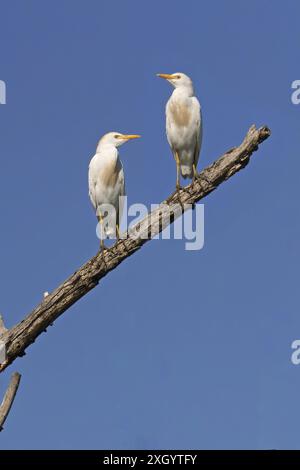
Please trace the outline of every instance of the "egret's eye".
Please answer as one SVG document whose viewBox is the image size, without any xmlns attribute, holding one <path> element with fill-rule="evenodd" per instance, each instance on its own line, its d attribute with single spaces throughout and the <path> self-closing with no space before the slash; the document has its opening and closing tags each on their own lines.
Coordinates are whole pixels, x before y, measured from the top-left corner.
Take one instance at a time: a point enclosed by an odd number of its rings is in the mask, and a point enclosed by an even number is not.
<svg viewBox="0 0 300 470">
<path fill-rule="evenodd" d="M 117 139 L 121 137 L 117 134 L 113 137 Z"/>
<path fill-rule="evenodd" d="M 180 79 L 181 77 L 182 76 L 178 75 L 177 74 L 176 79 Z"/>
</svg>

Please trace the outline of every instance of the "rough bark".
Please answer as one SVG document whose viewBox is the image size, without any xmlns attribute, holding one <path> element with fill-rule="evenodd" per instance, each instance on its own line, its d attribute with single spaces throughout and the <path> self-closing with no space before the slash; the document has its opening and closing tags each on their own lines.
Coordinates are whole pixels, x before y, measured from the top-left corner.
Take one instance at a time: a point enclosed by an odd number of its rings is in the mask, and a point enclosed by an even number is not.
<svg viewBox="0 0 300 470">
<path fill-rule="evenodd" d="M 4 324 L 3 319 L 1 313 L 0 315 L 0 337 L 1 339 L 1 335 L 5 333 L 7 330 L 7 329 Z"/>
<path fill-rule="evenodd" d="M 7 359 L 0 367 L 0 373 L 19 356 L 24 355 L 26 348 L 64 312 L 77 301 L 97 285 L 99 281 L 122 262 L 138 250 L 150 239 L 149 235 L 154 236 L 160 232 L 169 224 L 181 215 L 181 204 L 185 211 L 218 187 L 222 183 L 247 165 L 253 152 L 258 149 L 258 145 L 270 136 L 270 130 L 266 127 L 256 128 L 252 125 L 241 145 L 227 152 L 199 174 L 199 178 L 178 193 L 174 193 L 150 214 L 128 231 L 126 240 L 120 240 L 110 249 L 103 252 L 99 252 L 51 293 L 27 316 L 19 323 L 4 333 L 0 337 L 6 344 Z M 171 221 L 169 212 L 171 210 Z"/>
</svg>

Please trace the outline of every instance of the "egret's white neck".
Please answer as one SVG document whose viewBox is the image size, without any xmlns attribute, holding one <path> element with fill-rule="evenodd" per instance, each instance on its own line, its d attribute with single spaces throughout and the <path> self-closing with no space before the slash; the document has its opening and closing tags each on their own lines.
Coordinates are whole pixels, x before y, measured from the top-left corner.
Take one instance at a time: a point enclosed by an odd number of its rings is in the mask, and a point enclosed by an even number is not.
<svg viewBox="0 0 300 470">
<path fill-rule="evenodd" d="M 103 142 L 100 140 L 96 149 L 96 153 L 99 153 L 104 151 L 107 152 L 115 153 L 115 152 L 117 149 L 115 145 L 111 143 L 105 142 L 105 141 Z"/>
<path fill-rule="evenodd" d="M 179 97 L 190 97 L 194 96 L 194 92 L 193 85 L 191 84 L 189 85 L 183 85 L 178 87 L 173 91 L 173 95 Z"/>
</svg>

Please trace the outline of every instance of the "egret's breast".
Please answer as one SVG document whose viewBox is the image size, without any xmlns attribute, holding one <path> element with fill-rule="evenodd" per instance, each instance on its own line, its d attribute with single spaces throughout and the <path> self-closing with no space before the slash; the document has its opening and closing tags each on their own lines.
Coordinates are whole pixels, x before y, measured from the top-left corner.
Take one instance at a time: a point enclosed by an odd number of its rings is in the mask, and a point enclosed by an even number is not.
<svg viewBox="0 0 300 470">
<path fill-rule="evenodd" d="M 171 118 L 176 126 L 181 127 L 187 127 L 189 124 L 191 120 L 191 113 L 192 115 L 190 108 L 184 102 L 172 100 L 169 104 L 169 110 L 171 117 Z"/>
<path fill-rule="evenodd" d="M 116 161 L 114 160 L 106 162 L 106 163 L 103 167 L 101 173 L 101 182 L 104 186 L 109 187 L 113 187 L 116 185 L 121 167 L 119 160 Z"/>
</svg>

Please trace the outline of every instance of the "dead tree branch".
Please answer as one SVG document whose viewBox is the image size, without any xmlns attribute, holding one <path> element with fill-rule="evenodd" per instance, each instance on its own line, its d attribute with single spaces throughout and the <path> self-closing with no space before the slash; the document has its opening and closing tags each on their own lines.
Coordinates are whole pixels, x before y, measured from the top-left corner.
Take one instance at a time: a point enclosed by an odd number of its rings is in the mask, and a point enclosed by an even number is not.
<svg viewBox="0 0 300 470">
<path fill-rule="evenodd" d="M 5 327 L 2 315 L 0 313 L 0 337 L 1 339 L 1 335 L 4 334 L 7 330 L 7 328 Z"/>
<path fill-rule="evenodd" d="M 4 397 L 1 405 L 0 406 L 0 433 L 3 429 L 3 426 L 6 419 L 8 415 L 15 398 L 19 385 L 21 377 L 21 375 L 17 372 L 15 372 L 12 376 L 8 387 Z"/>
<path fill-rule="evenodd" d="M 50 294 L 27 316 L 19 323 L 4 333 L 0 337 L 6 346 L 6 361 L 0 365 L 0 373 L 19 356 L 24 355 L 26 348 L 50 325 L 64 312 L 77 301 L 97 285 L 101 279 L 114 269 L 123 261 L 143 246 L 150 238 L 155 236 L 182 214 L 180 204 L 184 204 L 184 210 L 188 209 L 198 201 L 206 196 L 225 181 L 247 165 L 253 152 L 258 149 L 258 145 L 270 136 L 270 130 L 266 127 L 256 128 L 252 125 L 241 145 L 227 152 L 212 164 L 201 172 L 198 179 L 179 192 L 180 200 L 177 193 L 172 195 L 157 208 L 127 232 L 125 240 L 120 240 L 110 249 L 102 253 L 98 253 Z"/>
</svg>

